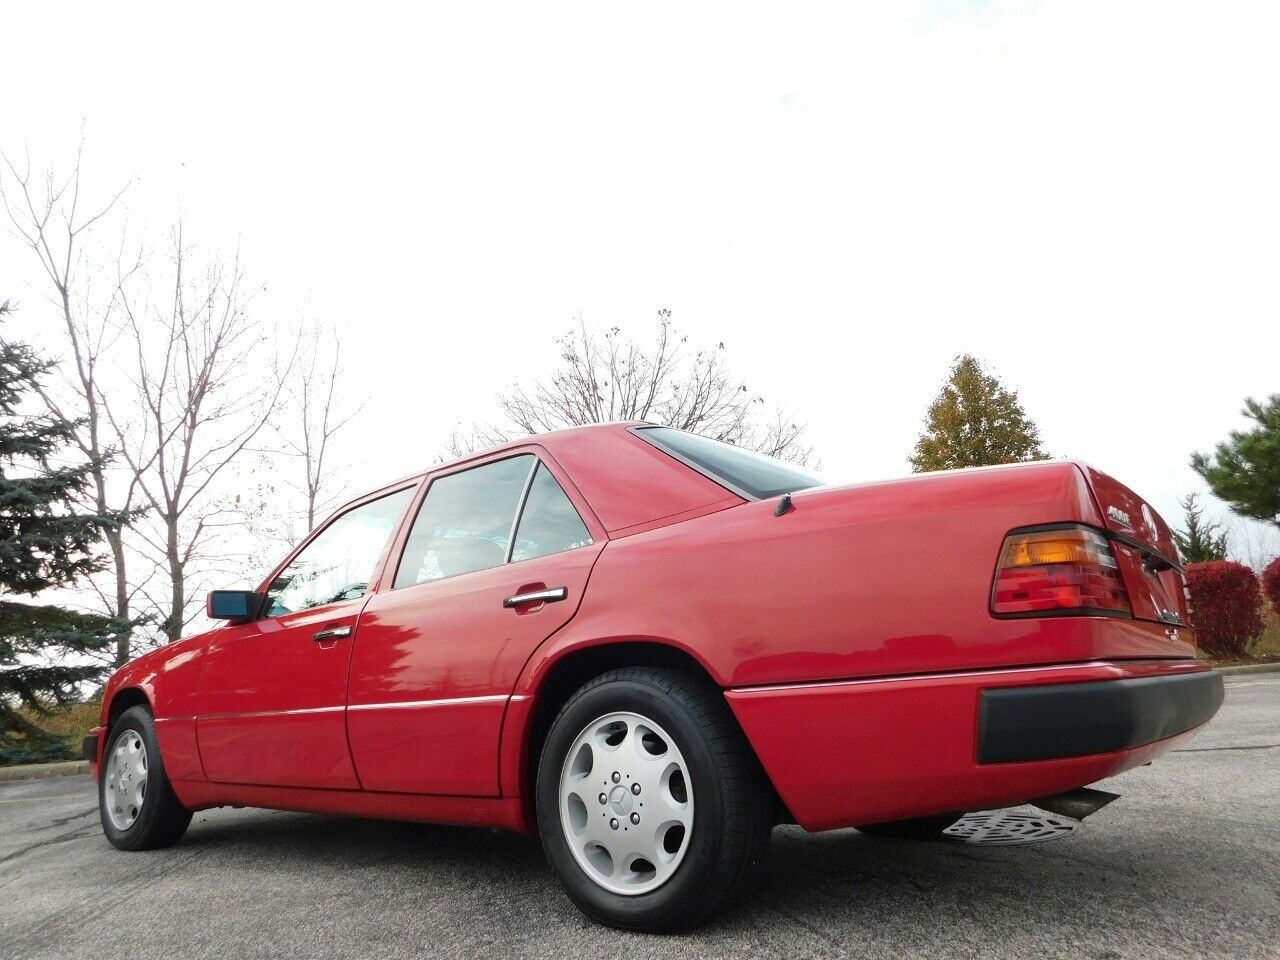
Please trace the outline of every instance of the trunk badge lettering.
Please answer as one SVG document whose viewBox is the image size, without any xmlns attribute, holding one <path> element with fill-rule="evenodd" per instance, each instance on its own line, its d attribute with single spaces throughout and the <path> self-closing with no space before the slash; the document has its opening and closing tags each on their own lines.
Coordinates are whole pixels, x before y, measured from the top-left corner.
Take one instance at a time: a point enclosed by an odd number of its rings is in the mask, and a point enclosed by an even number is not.
<svg viewBox="0 0 1280 960">
<path fill-rule="evenodd" d="M 1107 508 L 1107 516 L 1121 526 L 1132 529 L 1133 525 L 1128 513 L 1113 505 Z"/>
</svg>

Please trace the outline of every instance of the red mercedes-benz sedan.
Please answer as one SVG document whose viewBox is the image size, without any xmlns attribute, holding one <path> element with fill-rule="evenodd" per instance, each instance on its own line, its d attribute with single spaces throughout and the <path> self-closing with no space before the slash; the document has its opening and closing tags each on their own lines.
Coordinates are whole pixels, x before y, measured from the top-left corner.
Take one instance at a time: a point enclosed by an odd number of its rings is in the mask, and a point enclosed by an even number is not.
<svg viewBox="0 0 1280 960">
<path fill-rule="evenodd" d="M 831 487 L 794 466 L 670 428 L 637 423 L 587 427 L 528 438 L 393 483 L 351 502 L 315 531 L 254 591 L 214 591 L 207 610 L 227 625 L 157 650 L 119 669 L 106 687 L 100 724 L 84 744 L 100 787 L 101 824 L 112 845 L 132 851 L 177 842 L 199 808 L 242 805 L 536 830 L 566 891 L 587 914 L 622 928 L 669 931 L 697 924 L 744 888 L 763 859 L 773 824 L 792 821 L 811 831 L 852 826 L 883 834 L 937 836 L 966 812 L 1055 799 L 1169 751 L 1212 717 L 1222 701 L 1221 677 L 1196 660 L 1179 560 L 1167 526 L 1139 496 L 1106 475 L 1078 462 L 1046 462 L 922 475 L 886 482 Z"/>
</svg>

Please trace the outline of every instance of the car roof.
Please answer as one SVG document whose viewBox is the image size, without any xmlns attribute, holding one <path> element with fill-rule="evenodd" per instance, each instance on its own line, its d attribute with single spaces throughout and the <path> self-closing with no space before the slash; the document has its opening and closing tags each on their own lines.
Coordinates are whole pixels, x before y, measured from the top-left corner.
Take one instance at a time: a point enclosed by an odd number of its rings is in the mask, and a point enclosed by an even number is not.
<svg viewBox="0 0 1280 960">
<path fill-rule="evenodd" d="M 533 445 L 543 447 L 563 469 L 610 535 L 669 517 L 725 503 L 743 502 L 738 495 L 633 435 L 633 428 L 653 425 L 642 421 L 623 421 L 581 426 L 524 436 L 434 465 L 367 492 L 355 500 L 364 500 L 377 494 L 436 473 L 450 472 L 469 463 L 490 460 L 508 450 L 513 451 Z"/>
</svg>

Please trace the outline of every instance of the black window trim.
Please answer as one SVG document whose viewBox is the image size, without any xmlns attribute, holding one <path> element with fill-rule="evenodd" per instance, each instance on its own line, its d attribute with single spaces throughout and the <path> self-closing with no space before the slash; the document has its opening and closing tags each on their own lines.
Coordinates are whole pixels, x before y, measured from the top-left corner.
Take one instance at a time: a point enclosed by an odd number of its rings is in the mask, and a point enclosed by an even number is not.
<svg viewBox="0 0 1280 960">
<path fill-rule="evenodd" d="M 503 566 L 510 565 L 515 543 L 515 537 L 527 503 L 527 499 L 535 476 L 541 464 L 541 459 L 534 453 L 531 467 L 525 479 L 509 531 L 508 542 L 504 557 Z"/>
<path fill-rule="evenodd" d="M 543 459 L 535 454 L 535 467 L 527 479 L 510 536 L 507 558 L 503 565 L 527 562 L 549 556 L 553 556 L 594 545 L 596 540 L 579 507 L 568 494 L 563 485 Z M 527 558 L 517 561 L 511 559 L 516 542 L 516 536 L 527 505 L 533 482 L 539 468 L 545 470 L 579 520 L 588 536 L 587 542 L 577 547 L 573 547 L 534 557 Z"/>
<path fill-rule="evenodd" d="M 700 465 L 642 435 L 646 431 L 661 428 L 661 424 L 645 424 L 628 428 L 629 431 L 644 442 L 729 491 L 749 502 L 753 502 L 765 499 L 757 496 L 708 470 Z"/>
</svg>

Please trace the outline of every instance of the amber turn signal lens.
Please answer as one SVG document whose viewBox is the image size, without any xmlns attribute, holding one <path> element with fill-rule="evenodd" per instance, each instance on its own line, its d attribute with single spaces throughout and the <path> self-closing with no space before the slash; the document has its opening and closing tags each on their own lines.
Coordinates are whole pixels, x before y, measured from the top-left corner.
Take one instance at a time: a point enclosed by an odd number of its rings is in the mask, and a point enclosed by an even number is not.
<svg viewBox="0 0 1280 960">
<path fill-rule="evenodd" d="M 1115 567 L 1116 563 L 1105 537 L 1087 528 L 1074 527 L 1010 535 L 1006 540 L 999 563 L 1002 568 L 1031 566 L 1064 563 L 1098 563 Z"/>
</svg>

